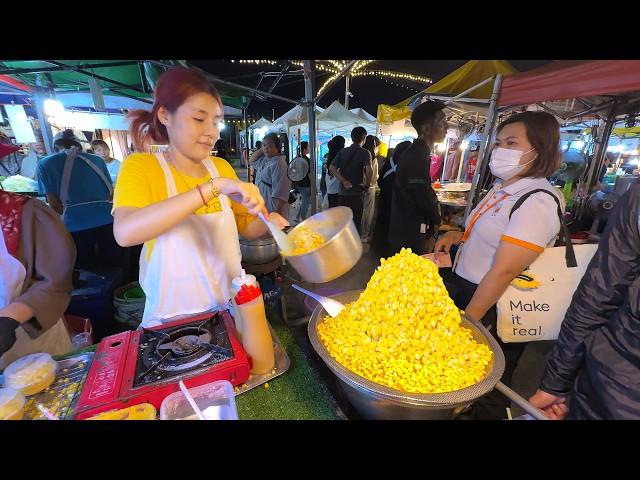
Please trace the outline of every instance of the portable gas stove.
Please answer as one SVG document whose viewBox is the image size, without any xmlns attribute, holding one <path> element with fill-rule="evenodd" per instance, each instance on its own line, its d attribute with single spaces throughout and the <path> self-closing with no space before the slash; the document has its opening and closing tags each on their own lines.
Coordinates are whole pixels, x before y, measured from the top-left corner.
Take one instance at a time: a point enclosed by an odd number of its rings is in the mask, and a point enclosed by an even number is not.
<svg viewBox="0 0 640 480">
<path fill-rule="evenodd" d="M 179 390 L 178 382 L 182 379 L 187 387 L 194 387 L 219 380 L 228 380 L 234 385 L 241 385 L 249 378 L 250 368 L 248 357 L 237 338 L 233 319 L 227 310 L 195 316 L 148 329 L 143 328 L 114 335 L 103 339 L 99 345 L 76 408 L 76 419 L 84 419 L 105 411 L 124 408 L 141 403 L 152 403 L 158 410 L 165 397 Z"/>
</svg>

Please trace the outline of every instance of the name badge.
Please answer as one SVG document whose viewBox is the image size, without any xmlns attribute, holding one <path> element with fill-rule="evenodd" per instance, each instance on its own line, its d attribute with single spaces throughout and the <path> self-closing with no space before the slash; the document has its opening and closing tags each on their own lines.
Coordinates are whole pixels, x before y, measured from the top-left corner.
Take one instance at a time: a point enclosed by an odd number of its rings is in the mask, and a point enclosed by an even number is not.
<svg viewBox="0 0 640 480">
<path fill-rule="evenodd" d="M 425 234 L 426 232 L 426 224 L 422 223 L 420 226 L 420 232 L 421 234 Z"/>
</svg>

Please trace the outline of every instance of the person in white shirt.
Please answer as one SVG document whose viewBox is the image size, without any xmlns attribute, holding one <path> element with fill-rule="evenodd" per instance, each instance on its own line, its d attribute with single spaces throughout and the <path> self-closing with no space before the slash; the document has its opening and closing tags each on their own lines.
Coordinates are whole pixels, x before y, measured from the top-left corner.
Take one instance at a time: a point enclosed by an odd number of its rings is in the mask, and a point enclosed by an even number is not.
<svg viewBox="0 0 640 480">
<path fill-rule="evenodd" d="M 372 169 L 373 175 L 364 196 L 364 203 L 362 223 L 362 241 L 366 243 L 370 243 L 373 235 L 373 226 L 375 214 L 375 203 L 379 170 L 378 154 L 381 141 L 377 136 L 367 135 L 363 148 L 370 152 L 372 160 Z"/>
<path fill-rule="evenodd" d="M 513 279 L 531 265 L 547 246 L 552 246 L 560 229 L 558 206 L 564 204 L 547 179 L 560 167 L 559 124 L 549 113 L 529 111 L 513 115 L 499 125 L 489 166 L 497 181 L 492 189 L 467 218 L 464 232 L 448 232 L 437 241 L 435 251 L 448 254 L 452 245 L 460 245 L 454 264 L 453 285 L 450 292 L 457 306 L 470 317 L 481 322 L 495 334 L 497 317 L 495 305 Z M 473 419 L 504 419 L 510 401 L 494 390 L 474 404 Z M 509 386 L 513 374 L 526 343 L 503 343 L 496 337 L 505 355 L 505 371 L 501 381 Z M 531 195 L 511 214 L 512 209 L 518 198 L 536 189 L 548 190 L 551 194 L 540 192 Z"/>
<path fill-rule="evenodd" d="M 113 183 L 115 185 L 121 164 L 120 161 L 110 156 L 110 148 L 105 141 L 100 139 L 96 139 L 91 142 L 92 148 L 95 154 L 101 157 L 105 162 Z"/>
<path fill-rule="evenodd" d="M 328 143 L 329 150 L 326 156 L 325 164 L 327 173 L 326 179 L 328 203 L 329 209 L 340 205 L 339 197 L 340 181 L 330 173 L 330 167 L 337 154 L 344 148 L 346 141 L 344 137 L 339 135 L 332 138 Z"/>
</svg>

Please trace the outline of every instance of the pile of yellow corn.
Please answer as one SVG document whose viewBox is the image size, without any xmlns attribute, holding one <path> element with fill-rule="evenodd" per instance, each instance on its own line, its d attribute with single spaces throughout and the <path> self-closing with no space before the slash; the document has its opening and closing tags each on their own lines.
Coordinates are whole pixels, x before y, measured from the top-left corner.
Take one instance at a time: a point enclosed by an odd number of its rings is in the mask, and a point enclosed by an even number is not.
<svg viewBox="0 0 640 480">
<path fill-rule="evenodd" d="M 300 227 L 288 234 L 288 239 L 294 249 L 282 253 L 286 255 L 300 255 L 311 251 L 323 245 L 326 241 L 323 236 L 305 227 Z"/>
<path fill-rule="evenodd" d="M 461 389 L 483 380 L 492 357 L 491 348 L 474 340 L 471 331 L 461 325 L 460 313 L 449 296 L 434 263 L 413 253 L 407 248 L 399 253 L 382 261 L 358 299 L 349 305 L 335 318 L 327 317 L 317 325 L 319 337 L 333 358 L 349 370 L 376 383 L 406 392 L 419 393 L 442 393 Z"/>
</svg>

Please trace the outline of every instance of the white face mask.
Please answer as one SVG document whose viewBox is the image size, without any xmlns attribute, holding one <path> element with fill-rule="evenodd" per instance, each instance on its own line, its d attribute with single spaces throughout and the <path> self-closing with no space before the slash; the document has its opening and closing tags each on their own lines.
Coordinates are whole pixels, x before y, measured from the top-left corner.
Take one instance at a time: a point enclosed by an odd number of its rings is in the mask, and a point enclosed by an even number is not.
<svg viewBox="0 0 640 480">
<path fill-rule="evenodd" d="M 523 151 L 496 147 L 492 152 L 489 166 L 492 174 L 497 177 L 505 181 L 509 180 L 518 174 L 524 167 L 532 162 L 537 156 L 537 155 L 531 160 L 523 164 L 519 163 L 522 156 L 536 149 L 533 148 L 524 152 Z"/>
</svg>

